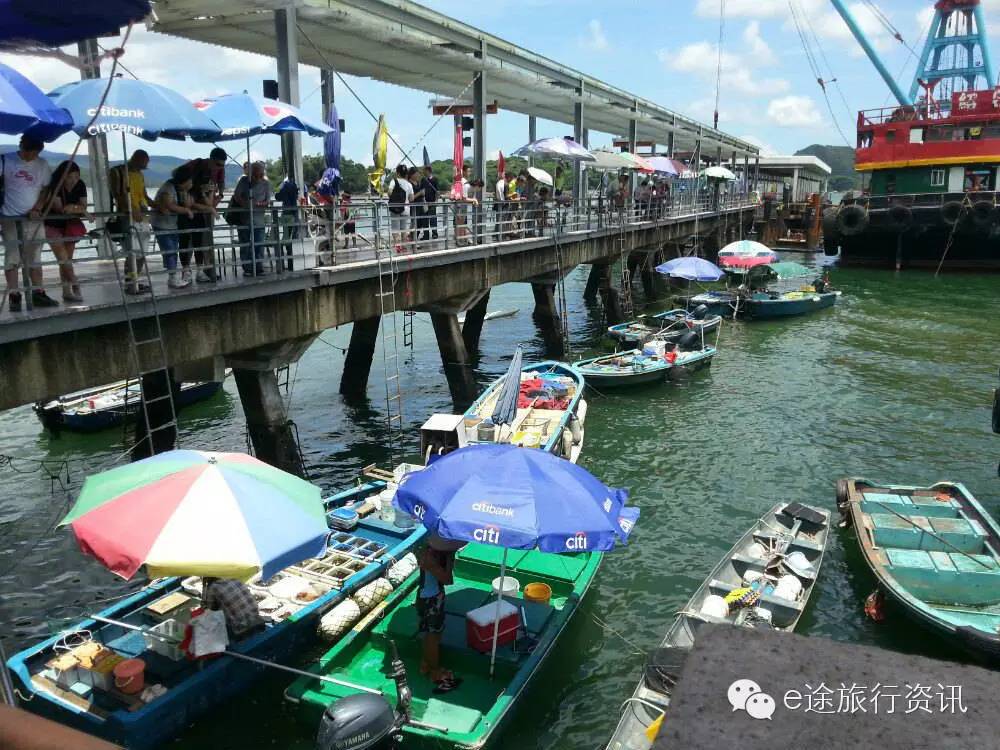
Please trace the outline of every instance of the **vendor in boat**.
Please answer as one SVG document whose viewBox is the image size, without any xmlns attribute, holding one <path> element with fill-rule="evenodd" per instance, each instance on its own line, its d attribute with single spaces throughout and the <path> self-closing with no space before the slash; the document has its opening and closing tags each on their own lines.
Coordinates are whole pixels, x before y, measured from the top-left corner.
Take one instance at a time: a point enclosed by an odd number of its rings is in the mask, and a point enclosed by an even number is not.
<svg viewBox="0 0 1000 750">
<path fill-rule="evenodd" d="M 416 604 L 419 621 L 418 631 L 423 638 L 421 673 L 427 675 L 435 685 L 433 693 L 440 694 L 452 691 L 463 681 L 440 664 L 440 644 L 445 624 L 445 587 L 454 582 L 453 573 L 457 551 L 465 544 L 442 538 L 436 534 L 431 534 L 428 542 L 419 555 L 419 574 Z"/>
<path fill-rule="evenodd" d="M 231 641 L 239 641 L 263 630 L 266 624 L 260 615 L 257 600 L 246 584 L 236 580 L 205 577 L 203 581 L 203 599 L 206 609 L 222 611 L 225 617 L 228 635 Z"/>
</svg>

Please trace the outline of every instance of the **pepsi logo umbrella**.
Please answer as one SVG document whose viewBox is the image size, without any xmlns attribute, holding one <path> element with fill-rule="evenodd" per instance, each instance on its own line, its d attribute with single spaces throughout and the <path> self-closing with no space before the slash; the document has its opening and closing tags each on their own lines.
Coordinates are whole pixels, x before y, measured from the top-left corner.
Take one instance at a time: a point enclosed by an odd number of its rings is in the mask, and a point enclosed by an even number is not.
<svg viewBox="0 0 1000 750">
<path fill-rule="evenodd" d="M 324 553 L 329 531 L 319 487 L 244 454 L 175 450 L 88 477 L 75 504 L 60 525 L 70 525 L 83 552 L 94 557 L 119 576 L 129 580 L 144 565 L 150 578 L 174 575 L 196 575 L 246 579 L 259 572 L 266 580 L 285 567 Z"/>
<path fill-rule="evenodd" d="M 11 134 L 29 133 L 45 141 L 51 141 L 71 129 L 74 122 L 68 112 L 57 106 L 36 86 L 28 79 L 9 66 L 0 64 L 0 133 Z"/>
<path fill-rule="evenodd" d="M 69 83 L 50 92 L 49 96 L 57 106 L 67 109 L 74 121 L 73 131 L 84 138 L 105 133 L 119 132 L 152 141 L 160 138 L 183 139 L 187 137 L 216 137 L 220 129 L 213 121 L 199 111 L 179 93 L 163 86 L 133 79 L 115 78 L 109 79 L 90 79 Z"/>
<path fill-rule="evenodd" d="M 658 273 L 676 278 L 680 278 L 688 280 L 705 282 L 718 280 L 724 276 L 724 271 L 714 264 L 707 260 L 696 256 L 688 256 L 673 259 L 654 268 Z"/>
<path fill-rule="evenodd" d="M 297 108 L 284 102 L 253 96 L 244 92 L 203 99 L 194 103 L 194 108 L 213 120 L 219 127 L 220 133 L 210 138 L 198 136 L 194 140 L 225 140 L 242 139 L 265 133 L 305 132 L 314 136 L 324 136 L 334 131 L 330 126 L 308 117 Z"/>
</svg>

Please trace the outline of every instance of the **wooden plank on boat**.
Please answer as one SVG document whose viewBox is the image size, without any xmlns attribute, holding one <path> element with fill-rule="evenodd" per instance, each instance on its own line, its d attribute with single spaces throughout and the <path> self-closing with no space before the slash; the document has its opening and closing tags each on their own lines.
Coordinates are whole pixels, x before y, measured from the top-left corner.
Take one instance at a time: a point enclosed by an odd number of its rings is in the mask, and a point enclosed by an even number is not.
<svg viewBox="0 0 1000 750">
<path fill-rule="evenodd" d="M 31 678 L 32 685 L 40 692 L 46 692 L 56 697 L 62 701 L 72 705 L 103 720 L 109 716 L 108 712 L 96 706 L 90 701 L 77 694 L 59 687 L 54 681 L 40 674 L 33 674 Z"/>
</svg>

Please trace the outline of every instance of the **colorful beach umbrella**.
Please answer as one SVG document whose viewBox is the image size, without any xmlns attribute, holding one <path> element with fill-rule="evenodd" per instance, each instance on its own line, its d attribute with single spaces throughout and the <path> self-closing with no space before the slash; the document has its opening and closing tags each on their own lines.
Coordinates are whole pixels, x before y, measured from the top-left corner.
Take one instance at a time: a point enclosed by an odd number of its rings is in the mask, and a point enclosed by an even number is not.
<svg viewBox="0 0 1000 750">
<path fill-rule="evenodd" d="M 675 176 L 679 174 L 673 160 L 669 158 L 661 156 L 652 156 L 645 159 L 655 172 L 663 174 Z"/>
<path fill-rule="evenodd" d="M 9 134 L 18 134 L 27 132 L 45 141 L 51 141 L 71 129 L 74 122 L 67 111 L 57 106 L 31 81 L 9 66 L 0 64 L 0 133 Z"/>
<path fill-rule="evenodd" d="M 719 265 L 725 267 L 748 268 L 769 264 L 778 260 L 778 254 L 761 243 L 750 240 L 741 240 L 728 244 L 718 252 Z"/>
<path fill-rule="evenodd" d="M 714 264 L 707 260 L 696 256 L 686 256 L 673 259 L 657 266 L 655 270 L 659 273 L 670 277 L 703 282 L 716 281 L 724 276 L 724 271 Z"/>
<path fill-rule="evenodd" d="M 88 477 L 72 510 L 60 524 L 71 526 L 82 551 L 94 557 L 119 576 L 129 580 L 144 565 L 150 578 L 174 575 L 195 575 L 245 579 L 259 573 L 266 579 L 288 566 L 324 553 L 329 532 L 319 487 L 244 454 L 175 450 Z"/>
<path fill-rule="evenodd" d="M 166 87 L 138 80 L 119 78 L 109 80 L 97 78 L 78 81 L 61 86 L 48 94 L 57 107 L 65 108 L 74 120 L 73 131 L 84 138 L 106 133 L 121 132 L 152 141 L 162 137 L 177 139 L 189 137 L 217 137 L 221 129 L 179 93 Z M 100 110 L 95 119 L 94 114 L 100 104 Z"/>
<path fill-rule="evenodd" d="M 717 165 L 709 167 L 702 171 L 701 175 L 708 178 L 729 181 L 736 180 L 736 176 L 730 169 Z"/>
</svg>

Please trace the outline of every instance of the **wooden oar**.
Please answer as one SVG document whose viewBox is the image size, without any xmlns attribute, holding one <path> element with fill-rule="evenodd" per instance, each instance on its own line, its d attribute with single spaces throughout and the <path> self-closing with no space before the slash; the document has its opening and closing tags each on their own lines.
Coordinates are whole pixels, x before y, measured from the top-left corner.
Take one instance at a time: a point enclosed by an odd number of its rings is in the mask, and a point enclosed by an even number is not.
<svg viewBox="0 0 1000 750">
<path fill-rule="evenodd" d="M 957 553 L 962 555 L 991 571 L 996 570 L 996 566 L 987 564 L 958 548 L 934 532 L 921 526 L 907 517 L 888 507 L 881 502 L 877 501 L 872 501 L 887 511 L 910 524 L 919 530 L 928 534 Z"/>
<path fill-rule="evenodd" d="M 235 652 L 226 650 L 218 653 L 230 657 L 321 681 L 376 695 L 384 695 L 383 691 L 301 670 L 267 661 Z M 164 635 L 142 627 L 92 614 L 88 618 L 107 624 L 138 632 L 171 644 L 176 646 L 180 644 L 181 640 Z"/>
</svg>

